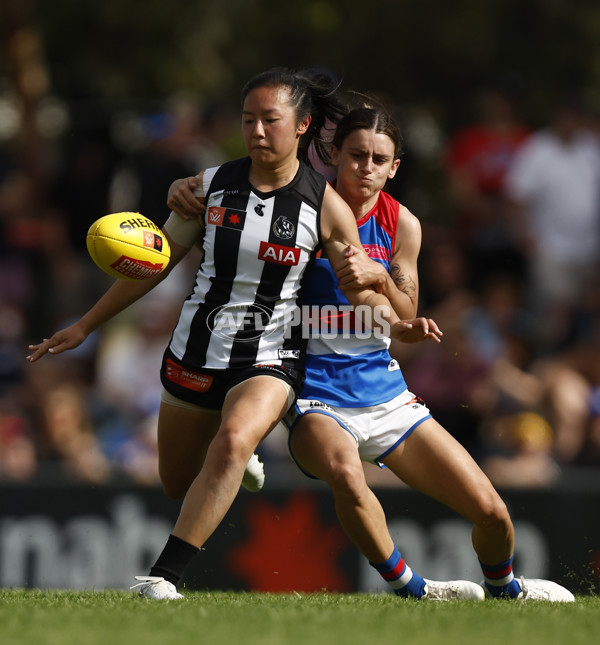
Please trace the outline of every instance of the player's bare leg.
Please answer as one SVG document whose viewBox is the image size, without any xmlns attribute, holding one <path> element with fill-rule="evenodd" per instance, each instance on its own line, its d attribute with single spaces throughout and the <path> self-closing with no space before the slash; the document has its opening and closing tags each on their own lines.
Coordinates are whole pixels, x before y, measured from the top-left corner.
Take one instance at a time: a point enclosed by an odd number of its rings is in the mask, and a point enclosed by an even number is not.
<svg viewBox="0 0 600 645">
<path fill-rule="evenodd" d="M 276 425 L 287 409 L 287 398 L 283 390 L 273 377 L 260 375 L 252 378 L 236 387 L 227 398 L 223 407 L 221 424 L 208 449 L 204 466 L 190 487 L 185 498 L 173 534 L 200 547 L 216 528 L 228 510 L 239 489 L 245 467 L 258 444 Z"/>
<path fill-rule="evenodd" d="M 295 458 L 305 471 L 327 482 L 333 493 L 338 518 L 347 535 L 388 583 L 393 591 L 400 596 L 421 598 L 425 597 L 437 600 L 464 599 L 482 600 L 484 596 L 481 587 L 469 581 L 437 582 L 423 579 L 405 563 L 388 530 L 384 511 L 379 501 L 367 484 L 363 468 L 354 438 L 330 417 L 317 413 L 303 415 L 291 433 L 291 447 Z"/>
<path fill-rule="evenodd" d="M 164 549 L 148 576 L 140 577 L 140 594 L 155 599 L 174 599 L 180 596 L 175 589 L 187 565 L 214 531 L 229 509 L 239 490 L 246 465 L 258 444 L 275 426 L 287 410 L 289 403 L 286 391 L 274 377 L 259 375 L 240 384 L 231 390 L 224 403 L 219 427 L 207 450 L 203 466 L 187 490 L 178 519 Z M 159 586 L 161 592 L 155 592 Z"/>
<path fill-rule="evenodd" d="M 291 447 L 295 458 L 304 471 L 326 482 L 333 493 L 338 519 L 347 534 L 362 554 L 372 562 L 384 561 L 393 550 L 394 544 L 387 529 L 385 514 L 378 500 L 367 484 L 355 440 L 349 433 L 342 429 L 336 421 L 325 415 L 316 413 L 303 416 L 298 422 L 291 435 Z"/>
<path fill-rule="evenodd" d="M 473 523 L 472 541 L 484 574 L 486 593 L 496 596 L 563 602 L 573 601 L 573 596 L 567 589 L 550 581 L 540 580 L 515 579 L 512 569 L 512 561 L 514 546 L 514 528 L 506 506 L 488 479 L 465 449 L 432 418 L 421 424 L 396 450 L 384 459 L 386 466 L 407 484 L 453 509 Z"/>
<path fill-rule="evenodd" d="M 220 411 L 203 411 L 169 404 L 162 401 L 160 409 L 158 431 L 159 474 L 166 495 L 175 499 L 183 498 L 204 464 L 208 448 L 218 429 L 221 419 Z"/>
<path fill-rule="evenodd" d="M 514 529 L 506 506 L 486 476 L 463 446 L 458 442 L 433 419 L 427 419 L 395 450 L 383 460 L 386 466 L 409 486 L 445 504 L 473 523 L 472 538 L 474 549 L 482 562 L 500 562 L 510 557 L 514 548 Z"/>
</svg>

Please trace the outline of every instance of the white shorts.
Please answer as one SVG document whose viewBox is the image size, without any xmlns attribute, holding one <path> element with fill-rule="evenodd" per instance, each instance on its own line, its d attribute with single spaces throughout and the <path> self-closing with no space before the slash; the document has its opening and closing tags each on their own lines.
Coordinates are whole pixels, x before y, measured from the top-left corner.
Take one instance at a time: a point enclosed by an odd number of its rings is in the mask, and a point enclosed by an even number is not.
<svg viewBox="0 0 600 645">
<path fill-rule="evenodd" d="M 320 401 L 308 399 L 298 399 L 284 419 L 285 424 L 291 432 L 301 416 L 308 414 L 323 414 L 332 418 L 345 430 L 354 437 L 361 459 L 383 467 L 381 460 L 390 453 L 424 421 L 431 418 L 431 414 L 424 402 L 409 391 L 405 391 L 390 401 L 370 407 L 356 408 L 346 408 L 331 406 Z M 290 446 L 290 455 L 294 457 Z"/>
</svg>

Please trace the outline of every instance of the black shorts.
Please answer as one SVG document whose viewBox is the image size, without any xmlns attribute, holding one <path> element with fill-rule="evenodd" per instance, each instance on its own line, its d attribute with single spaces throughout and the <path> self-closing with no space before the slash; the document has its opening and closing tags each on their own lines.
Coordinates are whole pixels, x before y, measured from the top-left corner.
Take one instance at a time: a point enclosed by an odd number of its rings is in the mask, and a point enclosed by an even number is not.
<svg viewBox="0 0 600 645">
<path fill-rule="evenodd" d="M 222 409 L 226 395 L 233 387 L 255 376 L 266 375 L 281 379 L 292 387 L 297 397 L 302 389 L 304 378 L 302 371 L 283 365 L 259 364 L 242 368 L 216 369 L 202 369 L 194 371 L 182 365 L 168 349 L 163 358 L 160 374 L 162 384 L 166 391 L 175 397 L 206 409 L 217 410 Z"/>
</svg>

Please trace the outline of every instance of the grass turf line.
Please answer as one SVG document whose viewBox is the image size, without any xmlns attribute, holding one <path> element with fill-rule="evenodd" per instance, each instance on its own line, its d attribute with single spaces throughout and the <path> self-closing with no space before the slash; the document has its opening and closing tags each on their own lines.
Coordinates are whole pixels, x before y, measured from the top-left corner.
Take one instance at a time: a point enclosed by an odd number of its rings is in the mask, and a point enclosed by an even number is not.
<svg viewBox="0 0 600 645">
<path fill-rule="evenodd" d="M 465 601 L 442 603 L 401 599 L 388 594 L 273 594 L 229 592 L 186 592 L 183 601 L 159 602 L 138 598 L 133 592 L 119 591 L 92 592 L 17 590 L 0 590 L 0 642 L 4 645 L 131 645 L 161 645 L 168 643 L 220 644 L 229 642 L 247 645 L 328 645 L 332 644 L 357 645 L 387 639 L 391 642 L 409 642 L 413 640 L 430 645 L 463 645 L 477 642 L 504 645 L 509 641 L 549 645 L 587 645 L 595 641 L 600 631 L 600 596 L 579 596 L 573 604 L 557 604 L 534 602 L 487 601 L 480 603 Z"/>
</svg>

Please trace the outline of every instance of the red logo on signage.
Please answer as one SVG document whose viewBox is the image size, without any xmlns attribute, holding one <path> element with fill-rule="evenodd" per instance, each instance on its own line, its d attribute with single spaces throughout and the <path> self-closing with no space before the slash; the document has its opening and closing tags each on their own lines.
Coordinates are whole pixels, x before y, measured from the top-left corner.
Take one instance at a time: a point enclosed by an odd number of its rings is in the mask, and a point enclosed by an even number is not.
<svg viewBox="0 0 600 645">
<path fill-rule="evenodd" d="M 226 565 L 237 577 L 245 582 L 248 588 L 255 591 L 279 593 L 293 590 L 310 593 L 326 590 L 344 592 L 351 587 L 342 559 L 351 544 L 336 523 L 322 517 L 316 495 L 312 492 L 296 493 L 287 498 L 284 505 L 277 505 L 264 498 L 260 500 L 252 499 L 246 509 L 246 538 L 228 552 Z"/>
<path fill-rule="evenodd" d="M 287 266 L 294 266 L 298 264 L 300 257 L 300 248 L 286 246 L 265 242 L 264 241 L 260 243 L 258 258 L 264 261 Z"/>
</svg>

